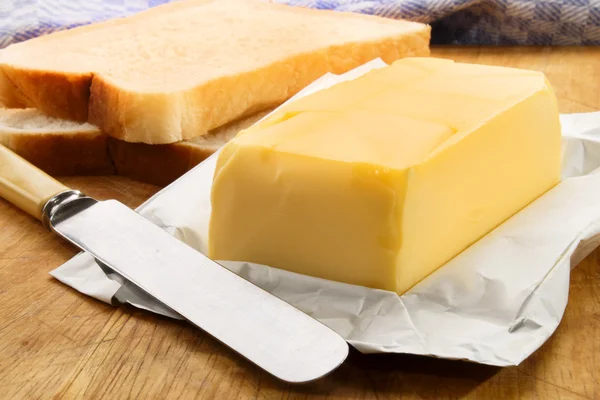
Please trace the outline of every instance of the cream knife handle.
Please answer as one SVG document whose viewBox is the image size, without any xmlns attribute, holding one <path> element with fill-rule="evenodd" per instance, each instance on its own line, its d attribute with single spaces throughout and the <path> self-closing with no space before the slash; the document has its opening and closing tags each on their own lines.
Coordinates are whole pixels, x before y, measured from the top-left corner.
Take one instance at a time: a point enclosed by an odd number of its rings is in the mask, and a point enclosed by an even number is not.
<svg viewBox="0 0 600 400">
<path fill-rule="evenodd" d="M 0 196 L 39 220 L 42 220 L 42 210 L 45 204 L 53 197 L 62 192 L 70 190 L 68 188 L 5 147 L 0 144 Z"/>
</svg>

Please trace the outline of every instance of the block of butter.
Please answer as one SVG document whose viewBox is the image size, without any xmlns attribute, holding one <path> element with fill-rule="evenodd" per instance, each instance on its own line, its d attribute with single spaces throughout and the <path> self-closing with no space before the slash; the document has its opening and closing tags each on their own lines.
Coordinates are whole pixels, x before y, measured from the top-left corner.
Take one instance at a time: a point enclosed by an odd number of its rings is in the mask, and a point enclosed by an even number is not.
<svg viewBox="0 0 600 400">
<path fill-rule="evenodd" d="M 242 132 L 224 147 L 219 157 L 213 183 L 209 244 L 210 257 L 219 260 L 248 261 L 322 278 L 403 293 L 559 182 L 561 158 L 561 135 L 556 99 L 544 75 L 539 72 L 488 66 L 464 64 L 433 58 L 410 58 L 397 61 L 392 65 L 290 103 L 260 123 Z"/>
</svg>

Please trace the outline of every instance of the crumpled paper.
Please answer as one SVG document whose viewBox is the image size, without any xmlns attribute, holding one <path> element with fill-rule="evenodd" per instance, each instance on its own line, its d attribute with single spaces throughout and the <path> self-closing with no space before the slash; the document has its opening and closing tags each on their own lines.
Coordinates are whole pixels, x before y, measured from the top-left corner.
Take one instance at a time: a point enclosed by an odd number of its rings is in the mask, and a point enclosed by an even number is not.
<svg viewBox="0 0 600 400">
<path fill-rule="evenodd" d="M 261 265 L 238 262 L 222 262 L 224 266 L 286 301 L 332 328 L 362 353 L 409 353 L 502 366 L 517 365 L 542 345 L 558 326 L 567 304 L 570 269 L 600 244 L 600 160 L 600 113 L 561 115 L 563 131 L 563 181 L 558 185 L 403 295 L 301 275 Z M 136 211 L 201 252 L 206 252 L 207 230 L 210 213 L 210 190 L 216 159 L 214 155 L 139 207 Z M 177 313 L 145 294 L 116 274 L 103 271 L 89 254 L 81 253 L 50 273 L 57 279 L 83 293 L 107 303 L 125 303 L 173 318 L 181 318 Z M 344 75 L 327 74 L 294 97 L 299 97 L 344 80 L 353 79 L 371 69 L 386 66 L 382 61 L 376 60 Z"/>
</svg>

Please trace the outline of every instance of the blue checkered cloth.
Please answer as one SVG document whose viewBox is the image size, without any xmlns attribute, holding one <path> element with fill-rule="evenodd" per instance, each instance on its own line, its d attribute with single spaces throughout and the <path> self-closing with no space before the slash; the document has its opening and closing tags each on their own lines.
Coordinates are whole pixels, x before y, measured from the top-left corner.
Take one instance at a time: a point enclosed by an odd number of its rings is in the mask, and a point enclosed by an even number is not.
<svg viewBox="0 0 600 400">
<path fill-rule="evenodd" d="M 372 14 L 390 18 L 401 18 L 432 24 L 432 44 L 525 45 L 600 45 L 600 0 L 274 0 L 278 2 L 297 6 Z M 0 48 L 11 44 L 54 31 L 128 15 L 174 0 L 0 0 Z"/>
</svg>

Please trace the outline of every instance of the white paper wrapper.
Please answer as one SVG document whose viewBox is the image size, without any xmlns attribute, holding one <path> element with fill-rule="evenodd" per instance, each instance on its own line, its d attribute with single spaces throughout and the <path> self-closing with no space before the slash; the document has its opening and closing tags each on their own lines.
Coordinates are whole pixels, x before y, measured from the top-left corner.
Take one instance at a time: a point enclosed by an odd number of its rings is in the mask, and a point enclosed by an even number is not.
<svg viewBox="0 0 600 400">
<path fill-rule="evenodd" d="M 600 113 L 565 115 L 561 117 L 564 139 L 563 180 L 560 184 L 402 296 L 389 292 L 323 280 L 255 264 L 227 262 L 222 263 L 228 268 L 328 325 L 362 353 L 411 353 L 502 366 L 517 365 L 542 345 L 558 326 L 567 303 L 570 268 L 600 244 L 600 174 L 593 173 L 600 165 Z M 210 210 L 210 190 L 216 157 L 213 156 L 147 201 L 136 211 L 200 251 L 205 253 Z M 126 303 L 174 318 L 180 318 L 177 314 L 142 293 L 115 274 L 105 274 L 90 255 L 81 253 L 50 273 L 57 279 L 83 293 L 108 303 Z M 341 76 L 326 75 L 297 95 L 301 96 L 347 79 L 352 79 L 371 69 L 386 65 L 377 60 Z"/>
</svg>

